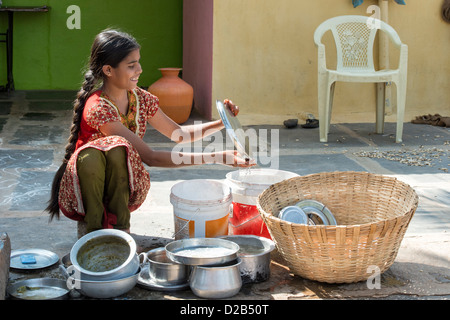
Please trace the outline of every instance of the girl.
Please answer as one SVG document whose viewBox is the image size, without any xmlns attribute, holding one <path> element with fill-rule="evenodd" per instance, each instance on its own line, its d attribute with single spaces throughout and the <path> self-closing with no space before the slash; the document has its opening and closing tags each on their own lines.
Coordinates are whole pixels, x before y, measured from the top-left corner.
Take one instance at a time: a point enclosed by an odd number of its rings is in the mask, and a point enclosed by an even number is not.
<svg viewBox="0 0 450 320">
<path fill-rule="evenodd" d="M 235 166 L 246 166 L 250 165 L 234 151 L 230 150 L 206 154 L 184 153 L 152 150 L 143 141 L 147 122 L 164 135 L 177 142 L 187 142 L 194 141 L 194 137 L 203 137 L 222 129 L 224 125 L 220 120 L 194 125 L 180 126 L 166 116 L 160 108 L 158 98 L 136 86 L 142 70 L 140 63 L 140 47 L 134 38 L 127 34 L 113 30 L 107 30 L 97 35 L 92 46 L 88 71 L 84 74 L 84 81 L 74 103 L 73 122 L 63 163 L 57 172 L 53 181 L 51 197 L 47 208 L 51 219 L 62 211 L 64 215 L 74 220 L 87 222 L 87 232 L 105 228 L 116 228 L 129 232 L 130 224 L 130 213 L 138 208 L 146 198 L 150 185 L 149 173 L 145 170 L 143 163 L 149 166 L 168 167 L 206 163 L 220 163 Z M 225 104 L 236 114 L 236 106 L 226 99 Z M 172 159 L 185 159 L 184 163 L 175 162 Z"/>
</svg>

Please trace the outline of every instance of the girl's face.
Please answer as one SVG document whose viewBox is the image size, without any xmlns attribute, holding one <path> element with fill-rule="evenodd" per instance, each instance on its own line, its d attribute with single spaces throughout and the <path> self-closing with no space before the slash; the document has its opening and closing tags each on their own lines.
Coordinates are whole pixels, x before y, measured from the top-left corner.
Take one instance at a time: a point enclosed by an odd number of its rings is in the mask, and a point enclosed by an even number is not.
<svg viewBox="0 0 450 320">
<path fill-rule="evenodd" d="M 129 55 L 122 60 L 116 68 L 112 68 L 111 66 L 104 66 L 103 68 L 108 84 L 114 85 L 116 87 L 122 89 L 131 90 L 137 87 L 138 80 L 140 75 L 143 71 L 139 62 L 140 58 L 140 49 L 132 50 Z"/>
</svg>

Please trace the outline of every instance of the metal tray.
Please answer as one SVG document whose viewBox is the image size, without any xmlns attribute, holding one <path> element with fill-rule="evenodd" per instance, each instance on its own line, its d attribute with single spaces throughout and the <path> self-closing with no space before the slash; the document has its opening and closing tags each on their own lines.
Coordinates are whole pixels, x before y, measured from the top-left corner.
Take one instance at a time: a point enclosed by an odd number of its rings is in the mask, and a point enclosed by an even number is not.
<svg viewBox="0 0 450 320">
<path fill-rule="evenodd" d="M 12 250 L 10 257 L 10 268 L 20 270 L 33 270 L 42 269 L 51 266 L 55 264 L 59 261 L 59 256 L 55 253 L 47 250 L 41 249 L 22 249 L 18 250 Z M 27 264 L 22 262 L 21 256 L 33 256 L 36 262 Z"/>
<path fill-rule="evenodd" d="M 216 238 L 191 238 L 189 239 L 178 240 L 170 243 L 165 246 L 167 257 L 177 263 L 188 265 L 217 265 L 237 259 L 237 254 L 240 248 L 239 245 L 232 241 Z"/>
<path fill-rule="evenodd" d="M 251 159 L 251 153 L 248 136 L 245 135 L 241 125 L 237 117 L 232 115 L 228 109 L 224 107 L 223 102 L 219 100 L 216 100 L 216 106 L 219 114 L 225 127 L 226 131 L 228 135 L 232 140 L 238 152 L 244 157 Z"/>
<path fill-rule="evenodd" d="M 31 279 L 19 281 L 9 285 L 7 289 L 7 292 L 12 298 L 22 300 L 60 300 L 69 298 L 70 291 L 67 287 L 66 281 L 60 279 L 52 278 L 37 278 L 35 279 Z"/>
</svg>

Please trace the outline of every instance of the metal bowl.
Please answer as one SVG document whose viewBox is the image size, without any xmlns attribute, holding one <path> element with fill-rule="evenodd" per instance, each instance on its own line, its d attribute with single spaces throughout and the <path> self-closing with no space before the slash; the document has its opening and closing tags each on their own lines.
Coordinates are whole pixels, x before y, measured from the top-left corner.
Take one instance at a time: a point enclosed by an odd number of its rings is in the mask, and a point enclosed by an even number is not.
<svg viewBox="0 0 450 320">
<path fill-rule="evenodd" d="M 264 237 L 260 237 L 255 235 L 230 235 L 221 238 L 237 243 L 240 247 L 238 254 L 238 256 L 242 261 L 239 268 L 243 283 L 252 283 L 266 281 L 270 276 L 271 253 L 274 249 L 275 245 L 273 241 Z"/>
<path fill-rule="evenodd" d="M 156 283 L 149 275 L 149 266 L 150 265 L 147 264 L 143 265 L 137 281 L 137 285 L 143 288 L 150 290 L 154 290 L 164 292 L 169 292 L 178 291 L 182 290 L 189 289 L 189 282 L 187 281 L 184 283 L 175 285 L 163 284 Z"/>
<path fill-rule="evenodd" d="M 139 258 L 136 252 L 136 244 L 133 238 L 127 233 L 119 230 L 111 229 L 103 229 L 86 234 L 75 243 L 70 252 L 70 259 L 75 269 L 80 272 L 80 278 L 83 280 L 103 281 L 120 279 L 135 275 L 139 267 Z"/>
<path fill-rule="evenodd" d="M 238 293 L 242 286 L 242 281 L 239 269 L 241 262 L 240 258 L 223 264 L 210 266 L 194 266 L 189 281 L 192 292 L 197 296 L 202 298 L 219 299 L 232 297 Z"/>
<path fill-rule="evenodd" d="M 187 283 L 189 276 L 189 266 L 177 263 L 174 262 L 167 257 L 165 248 L 162 247 L 151 250 L 146 253 L 141 253 L 144 257 L 143 263 L 146 263 L 148 261 L 149 266 L 148 270 L 150 279 L 151 279 L 156 283 L 162 285 L 167 285 L 171 286 L 180 284 Z"/>
<path fill-rule="evenodd" d="M 174 262 L 186 265 L 216 265 L 225 263 L 236 259 L 240 247 L 236 243 L 224 239 L 214 238 L 191 238 L 189 239 L 177 240 L 170 243 L 165 246 L 167 256 Z"/>
<path fill-rule="evenodd" d="M 131 290 L 136 285 L 141 270 L 139 267 L 136 274 L 119 279 L 103 281 L 83 280 L 76 276 L 77 272 L 73 270 L 74 272 L 70 273 L 70 269 L 71 261 L 64 257 L 63 262 L 59 267 L 62 273 L 67 280 L 67 284 L 69 284 L 70 289 L 74 289 L 87 297 L 104 299 L 116 297 L 124 294 Z M 67 265 L 69 268 L 66 269 Z"/>
<path fill-rule="evenodd" d="M 131 290 L 136 284 L 140 273 L 140 267 L 137 272 L 133 275 L 120 279 L 113 280 L 107 281 L 101 281 L 79 280 L 79 289 L 77 289 L 79 292 L 86 296 L 94 298 L 111 298 L 119 296 L 124 294 Z"/>
</svg>

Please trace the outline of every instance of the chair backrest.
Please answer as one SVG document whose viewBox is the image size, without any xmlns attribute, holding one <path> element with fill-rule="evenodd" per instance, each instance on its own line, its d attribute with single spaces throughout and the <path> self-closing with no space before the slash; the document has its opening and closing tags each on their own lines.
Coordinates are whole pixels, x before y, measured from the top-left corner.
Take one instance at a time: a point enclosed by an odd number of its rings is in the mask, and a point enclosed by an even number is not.
<svg viewBox="0 0 450 320">
<path fill-rule="evenodd" d="M 361 72 L 370 71 L 374 71 L 373 52 L 374 41 L 377 30 L 380 29 L 387 33 L 390 37 L 397 45 L 401 43 L 397 34 L 394 29 L 382 21 L 377 19 L 372 19 L 366 16 L 349 15 L 345 16 L 340 16 L 329 19 L 323 22 L 315 31 L 314 38 L 316 44 L 321 44 L 321 39 L 325 32 L 331 30 L 335 40 L 337 55 L 337 71 L 344 71 Z"/>
</svg>

